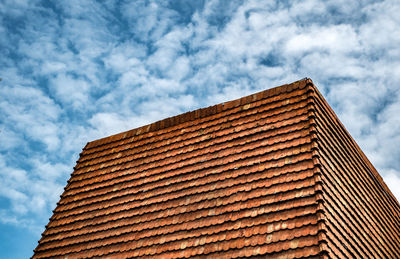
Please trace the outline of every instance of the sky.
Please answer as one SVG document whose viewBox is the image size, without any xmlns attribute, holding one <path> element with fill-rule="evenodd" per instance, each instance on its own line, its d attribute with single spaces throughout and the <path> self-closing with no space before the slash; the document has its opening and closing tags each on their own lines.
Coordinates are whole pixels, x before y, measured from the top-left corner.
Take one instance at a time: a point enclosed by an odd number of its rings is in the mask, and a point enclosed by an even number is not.
<svg viewBox="0 0 400 259">
<path fill-rule="evenodd" d="M 393 193 L 400 201 L 400 2 L 396 0 L 376 1 L 320 1 L 316 0 L 294 1 L 235 1 L 231 0 L 153 1 L 78 1 L 0 0 L 0 121 L 0 258 L 27 258 L 31 256 L 70 175 L 82 149 L 87 142 L 141 126 L 167 117 L 230 100 L 307 77 L 311 78 L 360 147 L 378 170 Z"/>
</svg>

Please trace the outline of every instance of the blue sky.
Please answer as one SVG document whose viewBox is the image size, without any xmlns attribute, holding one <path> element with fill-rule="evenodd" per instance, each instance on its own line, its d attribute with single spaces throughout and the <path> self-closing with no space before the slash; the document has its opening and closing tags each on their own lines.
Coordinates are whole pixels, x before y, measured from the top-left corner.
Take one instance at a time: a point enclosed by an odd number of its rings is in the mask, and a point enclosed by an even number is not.
<svg viewBox="0 0 400 259">
<path fill-rule="evenodd" d="M 227 0 L 215 1 L 54 1 L 0 0 L 0 120 L 0 258 L 29 258 L 56 204 L 82 148 L 89 141 L 147 124 L 183 112 L 229 100 L 306 77 L 310 77 L 331 104 L 341 120 L 378 170 L 395 195 L 400 200 L 400 75 L 400 2 L 395 0 L 379 1 L 231 1 Z"/>
</svg>

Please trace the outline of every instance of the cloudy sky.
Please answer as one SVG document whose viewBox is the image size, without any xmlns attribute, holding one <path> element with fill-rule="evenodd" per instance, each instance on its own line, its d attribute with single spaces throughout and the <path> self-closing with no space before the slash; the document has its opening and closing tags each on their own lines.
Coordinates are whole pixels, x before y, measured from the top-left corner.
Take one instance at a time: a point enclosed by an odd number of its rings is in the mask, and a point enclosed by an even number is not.
<svg viewBox="0 0 400 259">
<path fill-rule="evenodd" d="M 89 141 L 147 124 L 166 117 L 229 100 L 306 77 L 310 77 L 321 91 L 346 127 L 382 175 L 394 194 L 400 198 L 400 1 L 230 1 L 118 1 L 50 1 L 0 0 L 0 114 L 0 258 L 29 258 L 63 189 L 82 148 Z"/>
</svg>

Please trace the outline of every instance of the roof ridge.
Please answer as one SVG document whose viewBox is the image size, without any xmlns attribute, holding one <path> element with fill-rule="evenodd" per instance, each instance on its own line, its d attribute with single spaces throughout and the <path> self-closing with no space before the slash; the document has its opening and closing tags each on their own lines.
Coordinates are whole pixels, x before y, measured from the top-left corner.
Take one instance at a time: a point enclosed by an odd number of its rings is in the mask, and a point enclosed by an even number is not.
<svg viewBox="0 0 400 259">
<path fill-rule="evenodd" d="M 394 204 L 396 210 L 397 209 L 398 213 L 400 213 L 400 208 L 395 205 L 400 203 L 391 191 L 383 179 L 374 166 L 361 149 L 357 143 L 339 119 L 334 111 L 330 106 L 325 104 L 325 108 L 332 114 L 331 118 L 336 122 L 345 135 L 345 136 L 356 151 L 354 153 L 359 155 L 361 160 L 364 162 L 364 166 L 366 166 L 369 170 L 371 174 L 383 189 L 385 193 Z M 324 100 L 323 96 L 316 87 L 315 90 L 315 94 L 317 94 L 320 98 L 320 99 Z"/>
<path fill-rule="evenodd" d="M 142 134 L 151 132 L 170 127 L 175 126 L 182 123 L 191 121 L 216 114 L 217 113 L 256 101 L 277 95 L 278 95 L 284 92 L 288 92 L 296 89 L 305 87 L 308 83 L 313 82 L 307 77 L 300 80 L 287 84 L 265 90 L 240 98 L 203 108 L 201 108 L 163 119 L 146 125 L 123 132 L 88 142 L 82 150 L 86 150 L 114 142 L 119 140 Z"/>
<path fill-rule="evenodd" d="M 316 214 L 318 221 L 318 226 L 319 230 L 318 237 L 318 242 L 320 250 L 320 254 L 322 258 L 326 258 L 330 250 L 327 243 L 327 239 L 326 234 L 327 230 L 325 210 L 324 205 L 323 191 L 322 184 L 323 186 L 321 167 L 322 166 L 320 162 L 318 148 L 318 138 L 316 134 L 317 130 L 316 128 L 315 113 L 315 102 L 316 88 L 311 79 L 308 79 L 306 83 L 307 93 L 309 102 L 308 115 L 310 127 L 308 128 L 311 140 L 311 149 L 312 159 L 314 166 L 314 171 L 315 189 L 316 200 L 318 208 Z"/>
<path fill-rule="evenodd" d="M 313 157 L 316 173 L 316 182 L 320 181 L 315 187 L 320 188 L 318 196 L 320 200 L 318 202 L 322 206 L 318 217 L 321 217 L 321 228 L 326 230 L 329 228 L 330 220 L 327 215 L 329 214 L 329 207 L 333 205 L 326 199 L 325 195 L 330 187 L 326 183 L 326 173 L 323 168 L 326 162 L 322 161 L 324 156 L 321 152 L 326 145 L 320 138 L 320 124 L 319 119 L 321 119 L 320 108 L 327 109 L 328 114 L 327 115 L 330 120 L 334 121 L 333 125 L 336 127 L 336 131 L 340 131 L 341 136 L 345 139 L 345 145 L 352 150 L 355 157 L 365 173 L 370 177 L 371 181 L 375 182 L 383 191 L 388 199 L 388 204 L 385 203 L 387 207 L 381 208 L 386 212 L 391 209 L 399 211 L 397 206 L 388 206 L 392 202 L 396 202 L 396 200 L 381 177 L 343 125 L 317 88 L 313 85 L 310 101 L 313 105 L 310 105 L 310 125 L 313 150 Z M 335 246 L 333 241 L 326 235 L 322 234 L 320 238 L 325 240 L 325 244 L 322 244 L 321 249 L 323 249 L 329 253 L 335 253 L 331 248 Z M 374 252 L 381 252 L 387 255 L 390 254 L 390 248 L 381 250 L 377 250 Z M 386 243 L 391 241 L 384 240 L 386 241 L 379 241 Z M 379 245 L 379 243 L 371 243 L 374 245 Z M 374 197 L 381 195 L 376 193 Z M 382 235 L 386 235 L 385 231 Z"/>
</svg>

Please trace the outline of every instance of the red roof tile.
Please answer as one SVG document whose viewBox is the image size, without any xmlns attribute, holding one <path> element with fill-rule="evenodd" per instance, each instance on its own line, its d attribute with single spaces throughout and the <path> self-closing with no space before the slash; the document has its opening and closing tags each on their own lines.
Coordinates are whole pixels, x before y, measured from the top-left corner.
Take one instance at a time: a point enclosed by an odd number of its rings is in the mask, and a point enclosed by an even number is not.
<svg viewBox="0 0 400 259">
<path fill-rule="evenodd" d="M 400 258 L 400 206 L 378 174 L 309 79 L 304 79 L 291 84 L 271 89 L 236 100 L 176 116 L 145 126 L 88 143 L 83 151 L 36 249 L 33 258 L 145 257 L 178 258 L 207 256 L 221 258 L 251 257 L 292 258 L 363 257 Z"/>
</svg>

